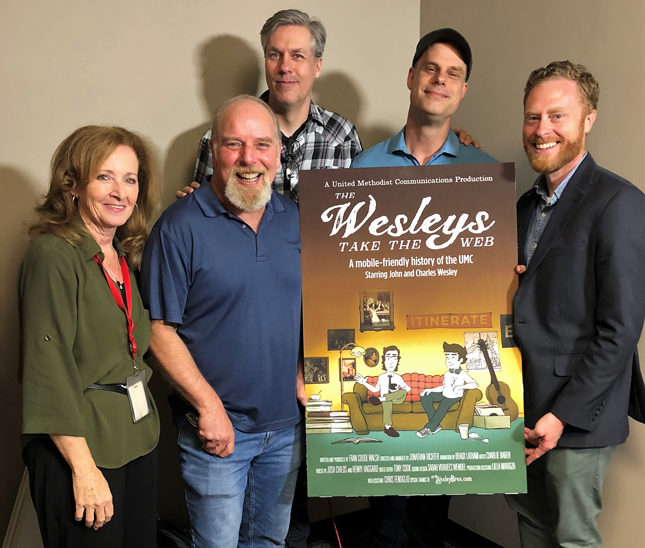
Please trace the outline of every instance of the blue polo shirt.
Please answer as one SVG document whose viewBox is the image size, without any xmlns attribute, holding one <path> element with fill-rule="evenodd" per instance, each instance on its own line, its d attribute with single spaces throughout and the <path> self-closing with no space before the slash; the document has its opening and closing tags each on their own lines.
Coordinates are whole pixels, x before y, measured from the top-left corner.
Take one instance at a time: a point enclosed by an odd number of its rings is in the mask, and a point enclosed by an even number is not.
<svg viewBox="0 0 645 548">
<path fill-rule="evenodd" d="M 376 145 L 358 155 L 351 164 L 351 168 L 399 167 L 420 166 L 419 162 L 407 149 L 404 136 L 405 126 L 400 132 L 391 138 Z M 454 132 L 450 130 L 447 138 L 443 145 L 425 165 L 443 165 L 458 164 L 491 163 L 497 162 L 497 160 L 485 152 L 472 146 L 466 146 L 460 143 L 458 138 Z"/>
<path fill-rule="evenodd" d="M 141 271 L 141 295 L 152 320 L 164 320 L 178 325 L 178 334 L 186 345 L 200 371 L 220 397 L 234 427 L 245 432 L 263 432 L 292 426 L 300 420 L 296 397 L 296 382 L 301 313 L 301 281 L 299 224 L 297 205 L 274 191 L 256 233 L 238 217 L 226 210 L 210 185 L 204 184 L 192 194 L 172 204 L 155 224 L 145 248 Z"/>
</svg>

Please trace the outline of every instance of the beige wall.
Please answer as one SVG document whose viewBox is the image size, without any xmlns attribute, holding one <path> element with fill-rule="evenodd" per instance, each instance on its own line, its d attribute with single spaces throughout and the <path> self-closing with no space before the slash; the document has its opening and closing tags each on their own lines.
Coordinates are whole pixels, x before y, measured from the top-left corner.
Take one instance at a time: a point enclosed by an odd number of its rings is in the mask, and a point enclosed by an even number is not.
<svg viewBox="0 0 645 548">
<path fill-rule="evenodd" d="M 17 377 L 17 316 L 15 290 L 17 271 L 27 245 L 23 223 L 33 221 L 33 205 L 46 188 L 48 162 L 57 144 L 76 127 L 89 123 L 121 124 L 150 136 L 160 151 L 165 176 L 164 205 L 170 202 L 173 191 L 191 179 L 197 142 L 217 105 L 236 93 L 260 93 L 264 88 L 258 32 L 267 16 L 286 6 L 283 2 L 251 0 L 235 3 L 212 0 L 177 2 L 169 0 L 113 0 L 109 3 L 34 0 L 0 3 L 0 354 L 0 417 L 0 536 L 4 535 L 22 471 L 19 453 L 20 393 Z M 330 35 L 315 99 L 323 105 L 346 115 L 355 122 L 367 147 L 397 132 L 404 123 L 408 103 L 405 77 L 419 33 L 419 9 L 422 32 L 450 24 L 469 38 L 475 54 L 471 87 L 456 119 L 501 160 L 518 162 L 518 189 L 526 190 L 533 178 L 520 146 L 521 90 L 528 71 L 553 59 L 568 57 L 587 64 L 602 83 L 599 117 L 588 144 L 598 162 L 643 186 L 645 163 L 639 138 L 645 107 L 645 50 L 644 46 L 645 8 L 641 2 L 601 2 L 597 0 L 544 1 L 538 5 L 510 0 L 444 2 L 411 0 L 395 3 L 384 0 L 296 2 L 289 3 L 321 18 Z M 607 481 L 606 508 L 601 521 L 608 546 L 638 546 L 645 531 L 643 498 L 645 430 L 636 426 L 632 438 L 618 453 Z M 509 547 L 516 546 L 512 517 L 498 498 L 461 497 L 454 502 L 453 517 Z M 172 428 L 165 414 L 161 456 L 162 473 L 160 511 L 163 516 L 183 518 Z M 154 391 L 160 396 L 165 390 L 157 378 Z"/>
<path fill-rule="evenodd" d="M 357 124 L 365 145 L 372 145 L 398 131 L 404 122 L 407 109 L 406 73 L 418 37 L 419 0 L 407 0 L 398 6 L 386 0 L 353 3 L 341 0 L 280 2 L 252 0 L 231 3 L 220 0 L 113 0 L 104 3 L 79 0 L 0 1 L 0 357 L 0 417 L 0 538 L 4 535 L 23 470 L 20 458 L 20 388 L 17 382 L 17 323 L 16 280 L 20 262 L 27 246 L 24 222 L 33 222 L 35 201 L 46 191 L 48 164 L 56 145 L 76 127 L 90 123 L 120 124 L 148 135 L 159 149 L 165 178 L 163 206 L 169 203 L 175 190 L 191 180 L 198 140 L 208 126 L 213 112 L 225 99 L 242 92 L 255 94 L 265 90 L 259 31 L 265 20 L 278 9 L 294 6 L 319 17 L 330 33 L 321 77 L 316 87 L 316 100 L 328 108 L 341 112 Z M 158 378 L 153 386 L 164 415 L 161 451 L 160 514 L 185 520 L 175 445 L 163 395 L 165 388 Z"/>
<path fill-rule="evenodd" d="M 645 191 L 645 160 L 641 139 L 645 108 L 645 3 L 639 1 L 573 0 L 544 0 L 538 3 L 512 0 L 441 2 L 434 0 L 421 0 L 421 33 L 444 26 L 454 27 L 467 37 L 473 50 L 474 67 L 467 96 L 456 116 L 456 122 L 481 140 L 485 148 L 500 160 L 517 162 L 517 194 L 528 189 L 535 177 L 527 163 L 521 145 L 522 100 L 524 84 L 530 71 L 551 61 L 567 59 L 586 65 L 600 82 L 601 90 L 597 120 L 588 140 L 588 148 L 598 163 L 630 180 Z M 627 443 L 618 450 L 605 484 L 605 507 L 600 522 L 606 547 L 642 547 L 645 542 L 645 459 L 645 427 L 632 421 L 632 435 Z M 462 497 L 453 504 L 451 517 L 509 548 L 518 546 L 512 515 L 500 497 Z M 641 340 L 641 354 L 645 347 Z"/>
</svg>

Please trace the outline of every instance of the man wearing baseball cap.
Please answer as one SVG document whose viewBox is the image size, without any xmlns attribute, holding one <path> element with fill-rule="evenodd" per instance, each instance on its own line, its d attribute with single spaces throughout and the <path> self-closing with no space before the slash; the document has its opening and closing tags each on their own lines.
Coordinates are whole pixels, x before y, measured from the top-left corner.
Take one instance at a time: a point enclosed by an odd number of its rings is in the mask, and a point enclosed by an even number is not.
<svg viewBox="0 0 645 548">
<path fill-rule="evenodd" d="M 426 34 L 418 43 L 408 75 L 407 84 L 410 94 L 410 104 L 406 125 L 398 134 L 358 155 L 352 163 L 352 167 L 372 168 L 377 167 L 463 164 L 497 162 L 494 158 L 473 146 L 464 146 L 451 129 L 451 119 L 465 96 L 472 67 L 472 54 L 469 44 L 459 32 L 450 28 L 442 28 Z M 410 537 L 407 545 L 411 548 L 426 548 L 443 547 L 443 532 L 448 520 L 450 496 L 406 497 L 387 496 L 370 498 L 375 525 L 375 543 L 378 548 L 400 548 L 405 542 L 404 522 L 407 514 L 410 524 Z"/>
<path fill-rule="evenodd" d="M 465 96 L 472 67 L 472 53 L 466 39 L 454 29 L 444 28 L 429 32 L 418 43 L 408 75 L 407 84 L 410 94 L 410 104 L 406 125 L 397 135 L 372 147 L 355 158 L 351 167 L 381 167 L 423 165 L 437 165 L 496 162 L 494 158 L 475 147 L 463 145 L 450 129 L 452 116 Z"/>
</svg>

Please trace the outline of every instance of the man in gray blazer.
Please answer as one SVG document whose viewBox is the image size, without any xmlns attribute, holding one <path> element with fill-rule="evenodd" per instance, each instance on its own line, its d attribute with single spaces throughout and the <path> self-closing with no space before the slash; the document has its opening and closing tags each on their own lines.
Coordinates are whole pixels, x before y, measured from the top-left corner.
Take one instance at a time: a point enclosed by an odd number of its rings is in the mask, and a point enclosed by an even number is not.
<svg viewBox="0 0 645 548">
<path fill-rule="evenodd" d="M 645 390 L 636 351 L 645 315 L 645 195 L 631 183 L 597 165 L 585 148 L 585 138 L 595 122 L 599 85 L 585 67 L 564 60 L 533 71 L 525 87 L 523 135 L 524 148 L 533 169 L 541 174 L 531 189 L 518 202 L 519 287 L 514 299 L 514 327 L 516 340 L 522 352 L 525 393 L 525 436 L 527 443 L 528 495 L 508 496 L 510 506 L 517 510 L 523 548 L 603 546 L 596 522 L 602 507 L 602 484 L 616 446 L 624 442 L 629 434 L 628 414 L 644 423 Z"/>
</svg>

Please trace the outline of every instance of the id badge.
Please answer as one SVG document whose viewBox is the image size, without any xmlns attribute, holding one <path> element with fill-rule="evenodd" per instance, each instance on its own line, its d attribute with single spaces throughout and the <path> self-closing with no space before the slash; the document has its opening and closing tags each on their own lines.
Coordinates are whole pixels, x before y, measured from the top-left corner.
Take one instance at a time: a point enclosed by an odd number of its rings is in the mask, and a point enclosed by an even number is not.
<svg viewBox="0 0 645 548">
<path fill-rule="evenodd" d="M 137 422 L 152 411 L 148 397 L 146 370 L 139 370 L 126 378 L 126 388 L 131 410 L 133 423 Z"/>
</svg>

